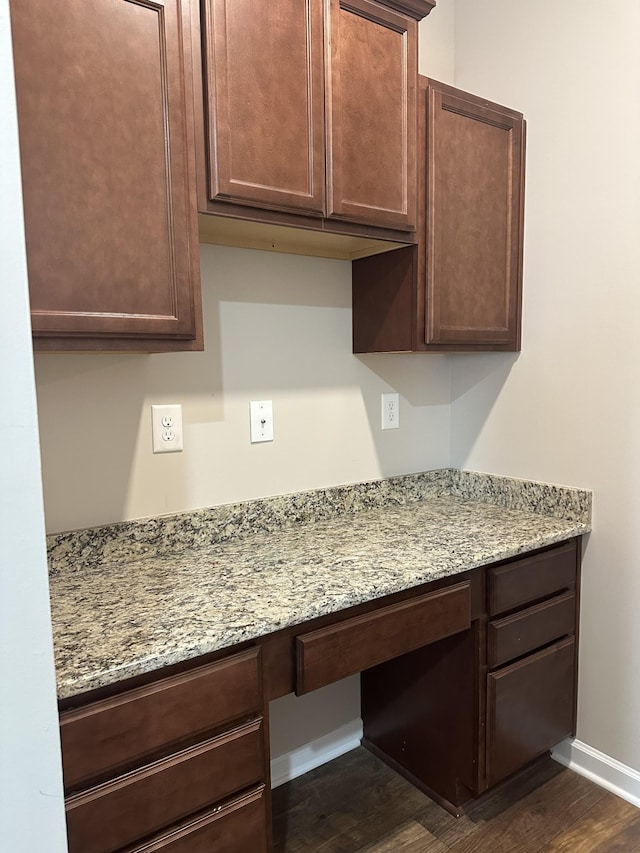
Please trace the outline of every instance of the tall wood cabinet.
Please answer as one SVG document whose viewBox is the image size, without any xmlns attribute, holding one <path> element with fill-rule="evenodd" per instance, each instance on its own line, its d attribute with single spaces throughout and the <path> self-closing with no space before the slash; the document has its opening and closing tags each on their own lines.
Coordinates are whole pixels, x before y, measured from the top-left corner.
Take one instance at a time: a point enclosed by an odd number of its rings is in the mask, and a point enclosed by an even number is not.
<svg viewBox="0 0 640 853">
<path fill-rule="evenodd" d="M 525 122 L 521 113 L 422 77 L 419 81 L 419 120 L 418 143 L 420 165 L 418 245 L 353 262 L 353 318 L 354 352 L 520 350 L 523 226 Z"/>
<path fill-rule="evenodd" d="M 435 5 L 431 0 L 284 0 L 257 5 L 253 0 L 204 0 L 202 7 L 204 86 L 203 96 L 205 149 L 200 153 L 199 211 L 326 230 L 358 231 L 358 225 L 409 232 L 415 229 L 416 156 L 415 143 L 417 59 L 417 21 Z"/>
<path fill-rule="evenodd" d="M 41 0 L 11 0 L 11 10 L 23 185 L 25 228 L 34 343 L 36 349 L 201 350 L 202 346 L 192 101 L 189 0 L 69 0 L 55 4 Z"/>
</svg>

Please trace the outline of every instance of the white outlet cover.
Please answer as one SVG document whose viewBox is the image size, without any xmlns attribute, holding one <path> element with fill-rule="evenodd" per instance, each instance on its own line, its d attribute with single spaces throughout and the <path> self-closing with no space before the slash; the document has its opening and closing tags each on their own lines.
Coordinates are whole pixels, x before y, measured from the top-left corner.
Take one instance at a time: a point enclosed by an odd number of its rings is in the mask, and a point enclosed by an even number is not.
<svg viewBox="0 0 640 853">
<path fill-rule="evenodd" d="M 387 392 L 381 394 L 381 430 L 399 429 L 399 392 Z"/>
<path fill-rule="evenodd" d="M 152 435 L 153 453 L 165 453 L 182 452 L 183 445 L 182 406 L 178 404 L 152 405 Z"/>
<path fill-rule="evenodd" d="M 273 441 L 273 414 L 272 401 L 269 400 L 265 401 L 250 401 L 250 427 L 251 443 L 256 443 Z"/>
</svg>

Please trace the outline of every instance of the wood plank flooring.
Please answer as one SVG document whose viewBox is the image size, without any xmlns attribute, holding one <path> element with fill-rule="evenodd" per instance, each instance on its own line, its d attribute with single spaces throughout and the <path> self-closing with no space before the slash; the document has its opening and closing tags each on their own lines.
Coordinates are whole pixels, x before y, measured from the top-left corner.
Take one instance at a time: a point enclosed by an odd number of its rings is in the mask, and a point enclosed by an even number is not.
<svg viewBox="0 0 640 853">
<path fill-rule="evenodd" d="M 364 749 L 359 748 L 273 791 L 274 853 L 640 853 L 640 810 L 546 757 L 524 773 L 470 805 L 462 817 L 454 818 Z"/>
</svg>

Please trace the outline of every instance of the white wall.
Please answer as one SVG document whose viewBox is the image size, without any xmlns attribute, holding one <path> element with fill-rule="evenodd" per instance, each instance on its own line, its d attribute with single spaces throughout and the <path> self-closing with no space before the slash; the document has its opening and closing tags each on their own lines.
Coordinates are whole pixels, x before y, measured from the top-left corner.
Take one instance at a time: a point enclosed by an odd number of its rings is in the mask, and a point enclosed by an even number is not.
<svg viewBox="0 0 640 853">
<path fill-rule="evenodd" d="M 8 0 L 0 0 L 0 251 L 2 274 L 0 292 L 0 397 L 3 403 L 3 452 L 0 497 L 0 679 L 2 699 L 0 741 L 0 849 L 6 853 L 65 852 L 66 840 L 50 621 L 41 488 L 22 217 L 19 159 L 11 53 Z"/>
<path fill-rule="evenodd" d="M 594 528 L 586 552 L 583 583 L 578 738 L 632 768 L 640 769 L 640 542 L 637 519 L 640 494 L 640 339 L 637 334 L 640 311 L 640 111 L 637 104 L 640 87 L 640 4 L 626 0 L 574 0 L 515 3 L 511 0 L 456 0 L 455 37 L 455 84 L 523 111 L 529 123 L 526 203 L 523 350 L 519 357 L 491 355 L 452 359 L 452 464 L 481 470 L 591 487 L 595 496 Z"/>
</svg>

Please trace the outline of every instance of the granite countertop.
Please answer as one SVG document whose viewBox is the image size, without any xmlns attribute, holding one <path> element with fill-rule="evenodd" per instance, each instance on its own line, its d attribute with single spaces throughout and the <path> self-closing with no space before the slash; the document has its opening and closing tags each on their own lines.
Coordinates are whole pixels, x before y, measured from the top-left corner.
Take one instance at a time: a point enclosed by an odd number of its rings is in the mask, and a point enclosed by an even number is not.
<svg viewBox="0 0 640 853">
<path fill-rule="evenodd" d="M 49 536 L 50 589 L 59 699 L 65 698 L 261 636 L 342 609 L 589 532 L 592 494 L 588 491 L 446 469 L 439 471 L 219 507 L 185 514 Z"/>
</svg>

